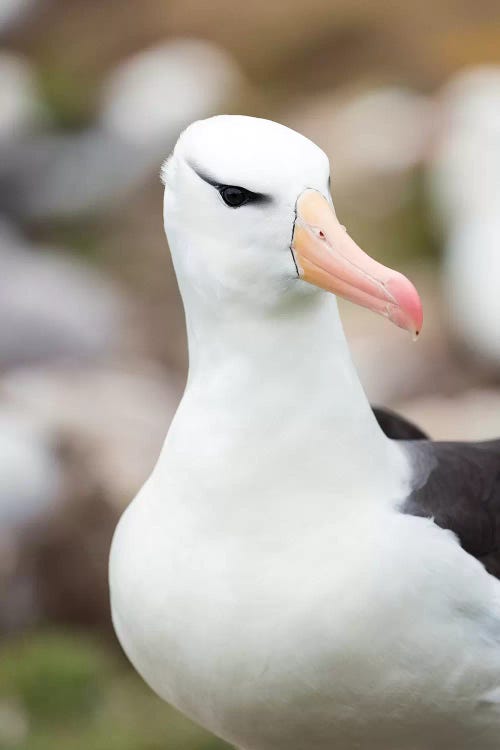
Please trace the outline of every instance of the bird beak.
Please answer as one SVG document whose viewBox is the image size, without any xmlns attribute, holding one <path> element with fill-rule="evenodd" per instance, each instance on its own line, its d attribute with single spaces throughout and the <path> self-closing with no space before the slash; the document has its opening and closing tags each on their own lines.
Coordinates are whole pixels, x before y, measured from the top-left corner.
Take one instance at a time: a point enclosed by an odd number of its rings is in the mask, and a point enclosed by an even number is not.
<svg viewBox="0 0 500 750">
<path fill-rule="evenodd" d="M 296 217 L 291 246 L 298 274 L 301 279 L 382 315 L 400 327 L 409 330 L 415 338 L 419 335 L 423 320 L 422 304 L 415 287 L 405 276 L 380 264 L 362 251 L 339 222 L 331 205 L 321 193 L 312 189 L 305 189 L 298 198 L 296 206 Z"/>
</svg>

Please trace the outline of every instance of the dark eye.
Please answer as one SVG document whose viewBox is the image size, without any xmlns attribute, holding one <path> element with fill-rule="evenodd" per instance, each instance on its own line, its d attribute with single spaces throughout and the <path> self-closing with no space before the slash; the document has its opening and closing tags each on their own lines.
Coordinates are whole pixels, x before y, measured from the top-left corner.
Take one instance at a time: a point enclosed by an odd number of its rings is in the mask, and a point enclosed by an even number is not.
<svg viewBox="0 0 500 750">
<path fill-rule="evenodd" d="M 242 188 L 234 186 L 224 186 L 219 189 L 220 194 L 227 206 L 235 208 L 239 207 L 248 202 L 251 196 L 250 192 Z"/>
</svg>

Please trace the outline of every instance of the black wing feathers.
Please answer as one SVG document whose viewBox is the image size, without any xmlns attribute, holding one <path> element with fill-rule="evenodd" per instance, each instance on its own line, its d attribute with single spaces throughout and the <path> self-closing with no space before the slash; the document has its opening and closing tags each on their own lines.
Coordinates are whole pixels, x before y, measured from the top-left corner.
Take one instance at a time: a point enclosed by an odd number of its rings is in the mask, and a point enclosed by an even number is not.
<svg viewBox="0 0 500 750">
<path fill-rule="evenodd" d="M 374 414 L 382 430 L 389 438 L 405 442 L 413 463 L 416 486 L 401 508 L 403 513 L 431 518 L 441 527 L 452 531 L 456 534 L 463 549 L 481 561 L 490 573 L 500 578 L 500 440 L 470 443 L 460 442 L 434 442 L 418 427 L 389 409 L 373 407 Z"/>
<path fill-rule="evenodd" d="M 439 442 L 426 441 L 407 444 L 413 458 L 417 485 L 402 509 L 405 513 L 433 518 L 436 524 L 452 531 L 457 535 L 462 546 L 467 552 L 481 560 L 490 573 L 500 577 L 500 439 L 479 443 Z"/>
<path fill-rule="evenodd" d="M 391 410 L 380 407 L 371 407 L 379 425 L 387 437 L 396 440 L 425 440 L 430 438 L 418 427 L 406 419 Z"/>
</svg>

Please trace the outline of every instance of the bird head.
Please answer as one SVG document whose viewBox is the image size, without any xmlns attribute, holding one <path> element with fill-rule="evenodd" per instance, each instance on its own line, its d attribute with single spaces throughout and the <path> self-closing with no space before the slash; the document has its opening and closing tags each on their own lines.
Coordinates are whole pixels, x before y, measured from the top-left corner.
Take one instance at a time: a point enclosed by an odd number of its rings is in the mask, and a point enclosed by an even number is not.
<svg viewBox="0 0 500 750">
<path fill-rule="evenodd" d="M 219 116 L 191 124 L 181 135 L 173 152 L 164 165 L 162 175 L 165 186 L 164 221 L 182 294 L 196 295 L 217 301 L 230 299 L 262 309 L 313 295 L 332 293 L 382 315 L 417 336 L 422 326 L 422 306 L 414 286 L 405 276 L 377 262 L 360 249 L 337 219 L 330 193 L 330 168 L 328 158 L 318 146 L 291 129 L 267 120 L 241 116 Z"/>
</svg>

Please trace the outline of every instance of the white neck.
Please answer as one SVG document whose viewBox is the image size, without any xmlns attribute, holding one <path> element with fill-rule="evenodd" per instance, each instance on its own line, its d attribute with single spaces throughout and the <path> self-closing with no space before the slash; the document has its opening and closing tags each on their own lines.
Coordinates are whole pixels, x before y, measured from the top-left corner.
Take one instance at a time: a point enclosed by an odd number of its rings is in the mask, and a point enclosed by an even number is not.
<svg viewBox="0 0 500 750">
<path fill-rule="evenodd" d="M 199 298 L 186 300 L 190 366 L 186 391 L 171 429 L 161 461 L 165 467 L 181 466 L 194 482 L 199 475 L 201 485 L 212 486 L 221 494 L 224 482 L 243 487 L 252 485 L 259 477 L 267 489 L 274 481 L 282 488 L 288 483 L 291 488 L 320 488 L 324 494 L 354 497 L 372 493 L 387 494 L 393 491 L 393 477 L 398 485 L 407 468 L 400 449 L 381 433 L 351 361 L 334 296 L 318 292 L 271 310 L 250 311 L 239 305 L 202 306 Z"/>
<path fill-rule="evenodd" d="M 275 418 L 298 417 L 303 410 L 317 412 L 335 420 L 337 431 L 348 426 L 371 429 L 376 423 L 352 362 L 340 319 L 335 296 L 318 292 L 277 308 L 249 310 L 242 306 L 221 305 L 219 309 L 202 309 L 198 306 L 189 307 L 186 315 L 190 364 L 189 368 L 188 391 L 192 388 L 204 390 L 213 380 L 223 388 L 225 399 L 231 396 L 233 407 L 253 412 L 265 403 L 268 408 L 260 415 L 271 423 Z M 228 381 L 228 373 L 235 375 Z M 283 406 L 287 413 L 279 413 Z M 283 393 L 287 401 L 283 405 Z"/>
</svg>

